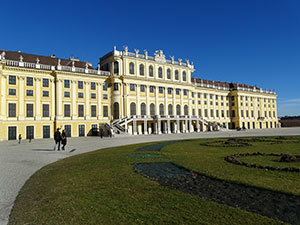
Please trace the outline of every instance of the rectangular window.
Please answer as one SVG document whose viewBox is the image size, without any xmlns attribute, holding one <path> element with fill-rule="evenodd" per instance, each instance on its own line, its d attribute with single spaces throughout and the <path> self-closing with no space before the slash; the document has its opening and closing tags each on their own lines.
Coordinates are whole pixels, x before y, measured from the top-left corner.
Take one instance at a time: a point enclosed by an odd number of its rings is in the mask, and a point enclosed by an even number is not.
<svg viewBox="0 0 300 225">
<path fill-rule="evenodd" d="M 108 95 L 107 94 L 103 94 L 103 99 L 108 99 Z"/>
<path fill-rule="evenodd" d="M 91 105 L 91 117 L 96 117 L 97 116 L 97 112 L 96 105 Z"/>
<path fill-rule="evenodd" d="M 163 93 L 163 87 L 159 87 L 159 93 Z"/>
<path fill-rule="evenodd" d="M 248 96 L 245 96 L 245 100 L 247 101 L 248 100 Z"/>
<path fill-rule="evenodd" d="M 201 117 L 202 117 L 202 113 L 201 109 L 198 109 L 198 116 Z"/>
<path fill-rule="evenodd" d="M 91 99 L 96 99 L 96 93 L 91 93 Z"/>
<path fill-rule="evenodd" d="M 192 115 L 195 116 L 195 109 L 192 109 Z"/>
<path fill-rule="evenodd" d="M 206 109 L 204 111 L 206 119 L 208 116 L 208 110 Z"/>
<path fill-rule="evenodd" d="M 78 89 L 83 89 L 83 81 L 78 81 Z"/>
<path fill-rule="evenodd" d="M 216 94 L 215 99 L 218 100 L 218 95 L 217 96 Z"/>
<path fill-rule="evenodd" d="M 84 117 L 84 105 L 78 105 L 78 117 Z"/>
<path fill-rule="evenodd" d="M 206 99 L 207 98 L 207 94 L 205 92 L 204 94 L 204 98 Z"/>
<path fill-rule="evenodd" d="M 240 100 L 242 101 L 243 100 L 243 96 L 240 96 Z"/>
<path fill-rule="evenodd" d="M 219 117 L 219 110 L 216 110 L 216 117 Z"/>
<path fill-rule="evenodd" d="M 70 80 L 64 80 L 64 88 L 70 88 Z"/>
<path fill-rule="evenodd" d="M 114 91 L 118 91 L 119 89 L 119 84 L 118 83 L 114 83 Z"/>
<path fill-rule="evenodd" d="M 49 117 L 49 104 L 44 104 L 42 105 L 43 109 L 43 117 Z"/>
<path fill-rule="evenodd" d="M 201 93 L 198 93 L 198 98 L 202 97 L 201 96 Z"/>
<path fill-rule="evenodd" d="M 64 97 L 67 98 L 71 97 L 70 96 L 70 92 L 69 91 L 65 91 L 64 93 Z"/>
<path fill-rule="evenodd" d="M 43 138 L 50 138 L 50 126 L 43 126 Z"/>
<path fill-rule="evenodd" d="M 16 89 L 8 89 L 8 94 L 12 96 L 15 96 L 16 94 Z"/>
<path fill-rule="evenodd" d="M 78 92 L 78 98 L 83 98 L 84 96 L 83 92 Z"/>
<path fill-rule="evenodd" d="M 49 97 L 49 91 L 44 91 L 42 92 L 43 96 L 44 97 Z"/>
<path fill-rule="evenodd" d="M 190 93 L 192 94 L 192 98 L 194 98 L 194 92 Z"/>
<path fill-rule="evenodd" d="M 183 92 L 184 96 L 187 96 L 187 89 L 183 89 Z"/>
<path fill-rule="evenodd" d="M 8 117 L 16 117 L 16 103 L 8 103 Z"/>
<path fill-rule="evenodd" d="M 201 104 L 201 102 L 202 101 L 198 100 L 198 104 Z"/>
<path fill-rule="evenodd" d="M 26 96 L 33 96 L 33 90 L 26 90 Z"/>
<path fill-rule="evenodd" d="M 211 109 L 211 114 L 210 112 L 212 118 L 213 116 L 214 118 L 214 111 L 215 110 Z"/>
<path fill-rule="evenodd" d="M 16 85 L 16 76 L 10 75 L 9 76 L 9 84 L 12 85 Z"/>
<path fill-rule="evenodd" d="M 231 117 L 235 117 L 235 110 L 232 110 L 232 112 Z"/>
<path fill-rule="evenodd" d="M 135 84 L 130 84 L 130 91 L 135 91 Z"/>
<path fill-rule="evenodd" d="M 70 104 L 64 104 L 64 117 L 70 117 L 71 113 L 70 112 Z"/>
<path fill-rule="evenodd" d="M 35 105 L 31 104 L 26 104 L 26 117 L 33 117 L 33 106 Z"/>
<path fill-rule="evenodd" d="M 42 81 L 43 83 L 43 87 L 49 87 L 49 79 L 45 78 L 44 77 Z"/>
<path fill-rule="evenodd" d="M 103 117 L 108 117 L 108 106 L 103 106 Z"/>
<path fill-rule="evenodd" d="M 221 96 L 221 100 L 225 99 L 223 98 L 225 97 Z"/>
<path fill-rule="evenodd" d="M 78 125 L 78 130 L 79 136 L 85 136 L 85 125 Z"/>
<path fill-rule="evenodd" d="M 34 137 L 34 126 L 26 126 L 26 139 L 33 139 Z"/>
<path fill-rule="evenodd" d="M 234 96 L 231 96 L 231 100 L 234 101 L 235 97 L 234 99 Z"/>
<path fill-rule="evenodd" d="M 150 86 L 150 93 L 154 93 L 154 86 Z"/>
<path fill-rule="evenodd" d="M 95 82 L 91 82 L 91 90 L 96 90 L 96 83 Z"/>
<path fill-rule="evenodd" d="M 145 85 L 140 85 L 140 92 L 145 92 Z"/>
<path fill-rule="evenodd" d="M 105 83 L 103 83 L 103 91 L 107 91 L 107 84 Z"/>
<path fill-rule="evenodd" d="M 180 89 L 176 88 L 176 95 L 180 95 Z"/>
<path fill-rule="evenodd" d="M 252 109 L 251 113 L 251 117 L 254 117 L 254 111 Z"/>
<path fill-rule="evenodd" d="M 246 115 L 247 119 L 249 116 L 249 112 L 250 111 L 246 110 Z"/>
<path fill-rule="evenodd" d="M 26 86 L 33 86 L 33 78 L 31 77 L 27 77 L 26 80 Z"/>
<path fill-rule="evenodd" d="M 8 129 L 8 140 L 16 140 L 17 138 L 17 127 L 15 126 L 9 126 Z"/>
<path fill-rule="evenodd" d="M 226 110 L 226 116 L 229 117 L 229 110 Z"/>
<path fill-rule="evenodd" d="M 241 117 L 244 117 L 244 112 L 245 111 L 241 110 Z"/>
<path fill-rule="evenodd" d="M 225 117 L 224 110 L 221 110 L 221 117 L 224 118 Z"/>
<path fill-rule="evenodd" d="M 210 99 L 213 99 L 213 94 L 210 94 Z"/>
<path fill-rule="evenodd" d="M 71 137 L 71 125 L 65 125 L 64 128 L 66 132 L 66 136 L 69 137 Z"/>
</svg>

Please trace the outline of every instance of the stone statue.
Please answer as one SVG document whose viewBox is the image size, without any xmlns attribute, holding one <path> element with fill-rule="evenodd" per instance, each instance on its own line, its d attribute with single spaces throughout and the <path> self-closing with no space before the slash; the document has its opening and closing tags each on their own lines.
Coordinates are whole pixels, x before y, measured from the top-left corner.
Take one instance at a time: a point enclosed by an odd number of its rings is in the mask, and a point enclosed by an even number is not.
<svg viewBox="0 0 300 225">
<path fill-rule="evenodd" d="M 20 62 L 23 62 L 23 58 L 21 54 L 19 58 Z"/>
<path fill-rule="evenodd" d="M 72 61 L 72 66 L 74 69 L 75 65 L 75 61 Z"/>
<path fill-rule="evenodd" d="M 39 64 L 40 61 L 38 57 L 36 60 L 36 64 Z"/>
<path fill-rule="evenodd" d="M 124 50 L 127 54 L 128 50 L 128 46 L 124 46 Z"/>
<path fill-rule="evenodd" d="M 62 65 L 61 64 L 61 59 L 58 59 L 58 66 Z"/>
<path fill-rule="evenodd" d="M 88 69 L 88 63 L 86 63 L 85 68 L 86 69 Z"/>
<path fill-rule="evenodd" d="M 170 56 L 171 59 L 171 63 L 174 64 L 174 56 Z"/>
<path fill-rule="evenodd" d="M 6 54 L 4 50 L 1 54 L 1 57 L 4 61 L 5 57 Z"/>
</svg>

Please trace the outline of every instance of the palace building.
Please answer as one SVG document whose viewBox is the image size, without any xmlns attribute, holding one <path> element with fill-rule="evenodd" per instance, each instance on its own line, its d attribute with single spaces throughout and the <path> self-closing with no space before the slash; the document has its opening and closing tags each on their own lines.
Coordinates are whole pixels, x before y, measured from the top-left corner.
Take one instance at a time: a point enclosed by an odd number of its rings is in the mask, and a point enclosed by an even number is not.
<svg viewBox="0 0 300 225">
<path fill-rule="evenodd" d="M 96 69 L 90 63 L 81 61 L 73 57 L 69 59 L 58 58 L 54 55 L 48 56 L 43 56 L 10 51 L 0 50 L 0 89 L 1 93 L 0 114 L 0 140 L 16 140 L 19 134 L 28 139 L 39 138 L 52 138 L 56 128 L 65 129 L 68 136 L 84 136 L 97 134 L 100 129 L 114 133 L 138 135 L 169 133 L 196 132 L 242 128 L 251 129 L 274 128 L 278 127 L 276 96 L 275 92 L 243 84 L 204 80 L 191 77 L 195 66 L 187 60 L 183 62 L 180 58 L 177 62 L 173 57 L 167 59 L 161 50 L 155 52 L 154 56 L 148 55 L 146 49 L 142 55 L 138 50 L 131 52 L 125 47 L 120 51 L 116 49 L 101 57 Z"/>
</svg>

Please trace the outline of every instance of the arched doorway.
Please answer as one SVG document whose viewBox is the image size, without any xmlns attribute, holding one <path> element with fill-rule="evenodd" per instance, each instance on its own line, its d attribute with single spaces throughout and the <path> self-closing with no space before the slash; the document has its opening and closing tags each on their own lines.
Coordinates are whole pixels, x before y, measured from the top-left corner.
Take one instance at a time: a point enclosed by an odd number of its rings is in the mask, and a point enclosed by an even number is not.
<svg viewBox="0 0 300 225">
<path fill-rule="evenodd" d="M 114 113 L 113 118 L 115 119 L 119 119 L 119 103 L 117 102 L 116 101 L 113 105 L 113 111 Z"/>
</svg>

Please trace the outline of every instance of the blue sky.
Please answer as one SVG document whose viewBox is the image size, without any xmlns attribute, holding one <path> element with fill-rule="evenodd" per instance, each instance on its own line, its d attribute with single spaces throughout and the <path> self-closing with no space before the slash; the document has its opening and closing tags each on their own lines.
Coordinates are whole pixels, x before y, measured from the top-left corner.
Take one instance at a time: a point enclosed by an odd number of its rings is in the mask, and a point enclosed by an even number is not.
<svg viewBox="0 0 300 225">
<path fill-rule="evenodd" d="M 142 50 L 147 49 L 151 54 L 158 49 L 162 49 L 167 56 L 173 55 L 177 58 L 188 59 L 194 62 L 196 70 L 194 76 L 206 79 L 243 83 L 269 89 L 275 89 L 278 95 L 278 115 L 300 115 L 300 4 L 300 0 L 225 0 L 169 1 L 156 0 L 148 1 L 89 1 L 12 1 L 1 1 L 0 22 L 1 20 L 0 49 L 17 50 L 28 53 L 47 55 L 54 53 L 59 57 L 68 58 L 72 56 L 97 64 L 99 57 L 112 50 L 114 45 L 119 49 L 128 44 L 130 50 L 138 49 Z"/>
</svg>

